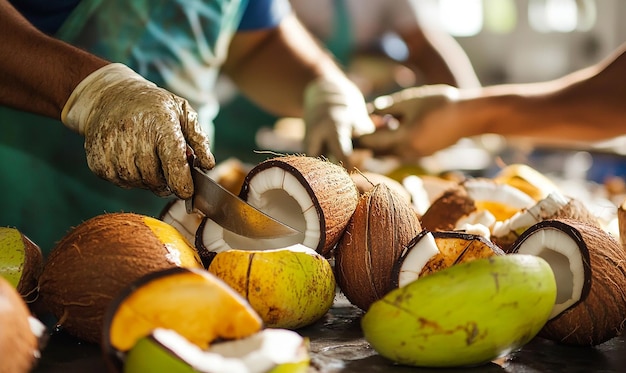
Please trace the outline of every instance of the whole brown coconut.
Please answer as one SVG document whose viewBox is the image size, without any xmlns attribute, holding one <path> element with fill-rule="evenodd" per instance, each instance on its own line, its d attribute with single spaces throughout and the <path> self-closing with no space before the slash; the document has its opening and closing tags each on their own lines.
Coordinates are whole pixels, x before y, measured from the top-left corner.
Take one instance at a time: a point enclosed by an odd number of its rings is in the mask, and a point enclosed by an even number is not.
<svg viewBox="0 0 626 373">
<path fill-rule="evenodd" d="M 69 334 L 89 342 L 96 343 L 101 342 L 104 313 L 111 300 L 124 288 L 144 275 L 160 270 L 175 267 L 202 267 L 198 254 L 175 228 L 165 222 L 146 216 L 130 213 L 110 213 L 97 216 L 84 222 L 70 231 L 50 252 L 39 280 L 41 309 L 54 315 L 58 320 L 57 324 Z"/>
<path fill-rule="evenodd" d="M 382 298 L 392 287 L 393 270 L 406 245 L 422 230 L 415 211 L 409 203 L 399 194 L 384 183 L 380 183 L 369 191 L 362 195 L 351 219 L 335 250 L 335 277 L 340 288 L 350 302 L 363 310 L 367 310 L 373 302 Z"/>
<path fill-rule="evenodd" d="M 0 276 L 0 373 L 23 373 L 30 372 L 36 362 L 36 356 L 38 356 L 38 339 L 32 331 L 29 323 L 30 311 L 15 288 L 6 280 Z"/>
<path fill-rule="evenodd" d="M 534 225 L 523 233 L 513 247 L 513 253 L 537 255 L 545 259 L 551 266 L 557 281 L 557 300 L 551 317 L 538 336 L 566 344 L 588 346 L 597 345 L 619 335 L 626 321 L 626 254 L 622 249 L 620 243 L 596 224 L 570 219 L 544 220 Z"/>
<path fill-rule="evenodd" d="M 328 257 L 341 236 L 358 203 L 359 193 L 355 184 L 345 168 L 321 158 L 296 155 L 287 155 L 269 159 L 258 164 L 247 174 L 239 196 L 258 209 L 302 232 L 302 237 L 297 237 L 290 244 L 300 243 Z M 205 242 L 205 246 L 211 246 Z"/>
</svg>

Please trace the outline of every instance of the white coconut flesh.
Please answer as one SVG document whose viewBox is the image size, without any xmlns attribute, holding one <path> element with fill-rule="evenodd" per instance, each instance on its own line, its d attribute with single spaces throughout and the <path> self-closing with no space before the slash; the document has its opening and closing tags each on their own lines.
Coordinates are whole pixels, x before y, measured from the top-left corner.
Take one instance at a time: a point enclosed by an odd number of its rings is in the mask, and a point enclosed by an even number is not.
<svg viewBox="0 0 626 373">
<path fill-rule="evenodd" d="M 515 232 L 519 234 L 531 226 L 557 213 L 558 211 L 569 203 L 569 199 L 557 191 L 551 193 L 545 198 L 535 203 L 532 207 L 520 211 L 505 221 L 495 223 L 492 232 L 493 236 L 500 237 L 505 236 L 511 232 Z"/>
<path fill-rule="evenodd" d="M 550 316 L 550 320 L 555 317 L 568 308 L 580 300 L 583 291 L 585 279 L 585 270 L 583 262 L 583 258 L 578 245 L 569 235 L 557 229 L 551 228 L 544 228 L 536 231 L 532 234 L 528 236 L 518 248 L 516 252 L 520 254 L 525 254 L 534 255 L 542 258 L 548 262 L 555 276 L 557 287 L 557 295 L 555 305 Z"/>
<path fill-rule="evenodd" d="M 199 372 L 223 373 L 227 372 L 258 373 L 266 372 L 281 364 L 299 362 L 306 358 L 308 353 L 303 347 L 304 343 L 303 337 L 293 331 L 282 329 L 266 329 L 247 338 L 213 344 L 208 350 L 203 350 L 173 330 L 161 328 L 156 328 L 152 333 L 152 337 L 159 343 Z"/>
<path fill-rule="evenodd" d="M 419 238 L 409 250 L 403 260 L 398 277 L 398 286 L 402 287 L 418 279 L 422 270 L 429 260 L 440 252 L 437 245 L 434 237 L 431 232 L 427 232 Z"/>
<path fill-rule="evenodd" d="M 485 228 L 483 230 L 481 227 L 481 232 L 485 232 L 482 235 L 489 238 L 490 230 L 496 223 L 496 218 L 490 211 L 486 210 L 478 210 L 472 212 L 469 214 L 460 218 L 455 225 L 455 230 L 463 230 L 467 231 L 468 227 L 472 227 L 481 226 Z M 486 229 L 486 232 L 483 231 Z"/>
<path fill-rule="evenodd" d="M 161 218 L 161 220 L 171 225 L 185 237 L 192 245 L 195 241 L 195 236 L 198 228 L 203 218 L 203 214 L 194 212 L 190 214 L 187 213 L 185 201 L 180 199 L 173 202 Z"/>
<path fill-rule="evenodd" d="M 321 235 L 321 226 L 316 207 L 307 190 L 295 176 L 278 167 L 273 167 L 261 171 L 249 180 L 247 202 L 268 215 L 290 226 L 302 233 L 294 235 L 269 239 L 254 239 L 236 234 L 223 228 L 213 221 L 208 219 L 202 233 L 203 244 L 209 251 L 218 252 L 230 249 L 258 250 L 277 249 L 296 244 L 301 244 L 314 249 L 318 246 Z"/>
<path fill-rule="evenodd" d="M 514 209 L 519 209 L 528 208 L 535 204 L 535 200 L 517 188 L 504 184 L 499 184 L 489 179 L 471 179 L 462 184 L 471 198 L 476 201 L 481 201 L 499 203 Z"/>
</svg>

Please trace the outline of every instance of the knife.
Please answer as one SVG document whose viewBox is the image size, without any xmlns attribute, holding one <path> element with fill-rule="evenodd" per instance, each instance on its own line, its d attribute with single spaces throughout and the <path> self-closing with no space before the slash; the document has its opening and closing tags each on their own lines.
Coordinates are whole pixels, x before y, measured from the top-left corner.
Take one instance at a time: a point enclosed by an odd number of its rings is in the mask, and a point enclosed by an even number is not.
<svg viewBox="0 0 626 373">
<path fill-rule="evenodd" d="M 275 238 L 295 235 L 303 233 L 286 225 L 257 209 L 223 187 L 215 181 L 204 171 L 195 165 L 195 156 L 190 155 L 190 167 L 194 185 L 194 195 L 185 201 L 187 213 L 191 213 L 197 210 L 220 225 L 225 229 L 242 236 L 253 238 Z"/>
</svg>

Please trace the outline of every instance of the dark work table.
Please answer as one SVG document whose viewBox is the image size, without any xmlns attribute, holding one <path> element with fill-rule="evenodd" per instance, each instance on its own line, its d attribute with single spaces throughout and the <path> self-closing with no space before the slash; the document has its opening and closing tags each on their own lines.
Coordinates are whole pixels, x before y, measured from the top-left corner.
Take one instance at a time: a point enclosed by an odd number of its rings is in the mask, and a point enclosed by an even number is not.
<svg viewBox="0 0 626 373">
<path fill-rule="evenodd" d="M 300 334 L 310 338 L 311 364 L 311 372 L 340 373 L 375 372 L 386 373 L 431 372 L 436 373 L 459 372 L 521 372 L 525 373 L 544 372 L 626 372 L 626 338 L 620 336 L 594 347 L 578 347 L 561 345 L 547 340 L 536 338 L 519 350 L 488 364 L 475 367 L 464 368 L 434 369 L 409 367 L 397 365 L 377 354 L 363 338 L 360 328 L 360 318 L 364 312 L 354 307 L 343 303 L 333 308 L 320 320 L 314 324 L 299 330 Z M 57 333 L 52 335 L 34 372 L 44 372 L 65 373 L 82 372 L 95 373 L 106 372 L 105 362 L 102 358 L 99 346 L 78 341 L 62 333 Z"/>
</svg>

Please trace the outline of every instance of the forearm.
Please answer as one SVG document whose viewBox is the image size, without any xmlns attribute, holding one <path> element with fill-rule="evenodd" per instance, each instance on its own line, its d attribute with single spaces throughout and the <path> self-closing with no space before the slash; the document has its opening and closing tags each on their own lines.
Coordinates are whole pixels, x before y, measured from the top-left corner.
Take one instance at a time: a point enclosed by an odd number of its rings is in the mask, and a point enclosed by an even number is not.
<svg viewBox="0 0 626 373">
<path fill-rule="evenodd" d="M 456 105 L 459 119 L 468 136 L 483 133 L 495 133 L 507 136 L 523 136 L 554 140 L 593 141 L 606 139 L 626 133 L 623 126 L 626 116 L 626 107 L 623 103 L 623 99 L 626 95 L 626 78 L 624 72 L 624 56 L 621 52 L 599 64 L 552 81 L 541 83 L 503 85 L 488 87 L 472 91 L 462 91 L 462 97 Z"/>
<path fill-rule="evenodd" d="M 266 109 L 280 115 L 300 117 L 302 113 L 304 89 L 311 81 L 319 77 L 337 74 L 343 74 L 327 52 L 323 49 L 318 44 L 293 16 L 283 21 L 279 27 L 273 30 L 263 31 L 264 35 L 257 33 L 239 33 L 233 40 L 229 54 L 229 59 L 223 69 L 246 95 Z M 249 50 L 250 43 L 256 46 L 249 52 L 244 54 L 240 51 Z"/>
<path fill-rule="evenodd" d="M 67 99 L 77 84 L 90 73 L 107 64 L 107 62 L 40 32 L 26 20 L 5 0 L 0 0 L 0 65 L 0 103 L 18 109 L 55 118 L 60 118 L 60 113 Z"/>
</svg>

